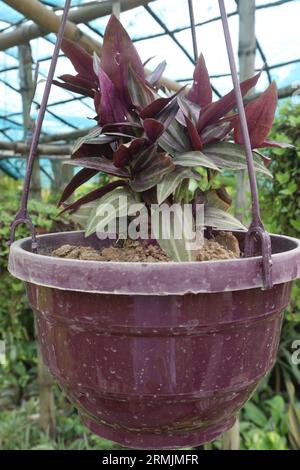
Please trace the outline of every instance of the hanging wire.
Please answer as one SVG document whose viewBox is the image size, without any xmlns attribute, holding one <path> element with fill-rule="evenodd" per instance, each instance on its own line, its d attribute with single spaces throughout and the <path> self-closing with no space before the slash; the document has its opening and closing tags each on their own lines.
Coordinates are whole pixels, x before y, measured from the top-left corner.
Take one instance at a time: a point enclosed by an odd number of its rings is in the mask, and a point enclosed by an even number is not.
<svg viewBox="0 0 300 470">
<path fill-rule="evenodd" d="M 37 248 L 36 231 L 31 219 L 28 214 L 27 208 L 31 177 L 32 177 L 33 167 L 37 151 L 39 140 L 41 134 L 43 121 L 44 119 L 53 79 L 60 49 L 63 38 L 68 15 L 72 0 L 66 0 L 62 17 L 52 58 L 44 91 L 33 136 L 31 143 L 27 166 L 23 189 L 20 209 L 11 225 L 10 234 L 10 244 L 14 241 L 15 233 L 17 226 L 21 224 L 27 224 L 31 230 L 32 238 L 31 248 L 34 252 Z"/>
<path fill-rule="evenodd" d="M 198 53 L 197 38 L 196 34 L 195 21 L 193 5 L 193 0 L 188 0 L 189 11 L 190 21 L 191 30 L 192 36 L 192 41 L 193 45 L 194 57 L 195 62 L 199 61 L 198 60 Z"/>
</svg>

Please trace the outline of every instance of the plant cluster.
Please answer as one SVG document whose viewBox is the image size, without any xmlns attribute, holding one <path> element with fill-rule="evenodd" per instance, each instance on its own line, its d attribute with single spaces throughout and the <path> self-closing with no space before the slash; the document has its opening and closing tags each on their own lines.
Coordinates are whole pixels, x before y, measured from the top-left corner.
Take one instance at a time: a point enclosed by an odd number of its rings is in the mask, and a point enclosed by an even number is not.
<svg viewBox="0 0 300 470">
<path fill-rule="evenodd" d="M 91 98 L 94 102 L 96 126 L 85 136 L 77 141 L 68 164 L 82 167 L 66 187 L 59 202 L 64 211 L 74 211 L 84 204 L 96 201 L 98 205 L 109 200 L 113 205 L 121 195 L 126 195 L 130 201 L 138 201 L 147 204 L 200 203 L 205 205 L 205 226 L 220 229 L 241 229 L 241 224 L 228 213 L 231 201 L 225 188 L 217 185 L 215 176 L 221 171 L 246 169 L 247 165 L 239 116 L 235 113 L 236 101 L 234 90 L 214 103 L 211 84 L 203 55 L 200 56 L 195 68 L 193 84 L 189 89 L 184 87 L 174 94 L 161 85 L 161 78 L 167 63 L 163 62 L 150 74 L 146 74 L 144 66 L 129 36 L 116 17 L 111 16 L 104 35 L 101 59 L 96 55 L 92 56 L 75 43 L 64 39 L 62 49 L 77 71 L 76 75 L 62 75 L 56 85 Z M 273 82 L 266 91 L 246 105 L 246 111 L 256 171 L 269 175 L 268 160 L 257 149 L 268 147 L 283 147 L 287 146 L 267 139 L 272 126 L 277 103 L 277 87 Z M 107 173 L 110 177 L 110 182 L 66 206 L 65 201 L 83 184 L 98 173 Z M 243 97 L 258 83 L 259 74 L 241 83 Z M 95 209 L 90 215 L 87 225 L 87 236 L 95 231 L 99 218 Z M 120 218 L 131 214 L 117 213 Z"/>
</svg>

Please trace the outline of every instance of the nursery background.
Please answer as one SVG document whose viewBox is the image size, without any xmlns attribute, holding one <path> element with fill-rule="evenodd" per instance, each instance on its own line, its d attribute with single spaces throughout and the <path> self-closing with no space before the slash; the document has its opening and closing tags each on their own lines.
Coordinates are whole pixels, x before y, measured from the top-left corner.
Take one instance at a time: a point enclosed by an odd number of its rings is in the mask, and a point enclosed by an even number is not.
<svg viewBox="0 0 300 470">
<path fill-rule="evenodd" d="M 0 1 L 0 319 L 0 449 L 116 449 L 120 447 L 90 433 L 81 423 L 72 405 L 52 381 L 41 361 L 37 348 L 33 315 L 28 305 L 23 284 L 9 275 L 7 269 L 9 226 L 18 208 L 28 153 L 28 142 L 32 134 L 54 46 L 63 0 Z M 300 0 L 225 0 L 242 81 L 264 67 L 257 91 L 265 89 L 274 79 L 278 87 L 280 100 L 271 139 L 292 143 L 296 148 L 270 150 L 266 152 L 271 159 L 270 169 L 275 176 L 272 181 L 259 175 L 259 185 L 264 223 L 269 231 L 300 238 L 300 75 L 299 32 Z M 120 18 L 144 61 L 151 59 L 147 67 L 153 69 L 167 57 L 167 66 L 164 75 L 169 90 L 178 90 L 178 84 L 190 84 L 195 63 L 194 59 L 188 7 L 188 0 L 141 0 L 105 1 L 73 0 L 69 19 L 81 32 L 81 45 L 90 51 L 99 48 L 109 16 L 113 12 Z M 286 312 L 277 362 L 270 375 L 266 377 L 242 411 L 237 425 L 216 442 L 206 445 L 204 449 L 226 449 L 277 450 L 300 449 L 300 358 L 297 352 L 300 347 L 300 287 L 296 285 L 293 291 L 292 303 Z M 53 86 L 46 114 L 31 190 L 30 213 L 39 233 L 78 229 L 76 219 L 59 215 L 56 206 L 61 191 L 73 170 L 62 164 L 71 152 L 72 144 L 92 127 L 90 119 L 94 117 L 94 111 L 89 99 Z M 217 0 L 194 1 L 196 28 L 199 51 L 204 53 L 216 99 L 228 92 L 232 87 Z M 234 200 L 233 212 L 246 224 L 249 219 L 249 188 L 246 175 L 242 172 L 237 176 L 227 172 L 224 177 Z M 74 72 L 70 62 L 61 55 L 55 76 Z M 37 61 L 40 65 L 36 89 L 34 75 Z M 20 227 L 17 237 L 27 236 L 26 228 Z M 99 186 L 99 177 L 84 187 Z"/>
</svg>

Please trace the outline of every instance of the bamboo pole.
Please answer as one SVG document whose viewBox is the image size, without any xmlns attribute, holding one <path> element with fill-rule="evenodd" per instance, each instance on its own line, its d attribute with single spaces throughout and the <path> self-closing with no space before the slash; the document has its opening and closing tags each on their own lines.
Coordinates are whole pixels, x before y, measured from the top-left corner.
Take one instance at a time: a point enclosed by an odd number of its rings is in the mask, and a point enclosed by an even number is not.
<svg viewBox="0 0 300 470">
<path fill-rule="evenodd" d="M 239 22 L 239 61 L 240 81 L 243 81 L 253 76 L 255 72 L 256 41 L 255 28 L 255 0 L 240 0 L 238 4 Z M 237 185 L 236 206 L 235 211 L 236 215 L 242 222 L 246 222 L 245 215 L 249 209 L 250 205 L 250 201 L 249 196 L 250 192 L 248 175 L 246 171 L 240 171 L 237 175 Z M 254 94 L 254 89 L 247 95 L 250 97 Z"/>
<path fill-rule="evenodd" d="M 4 151 L 4 152 L 0 150 L 0 160 L 18 159 L 18 158 L 22 159 L 26 159 L 28 155 L 17 154 L 10 152 Z M 64 161 L 69 159 L 71 157 L 68 155 L 47 155 L 46 157 L 43 155 L 39 155 L 35 158 L 46 158 L 47 160 Z"/>
<path fill-rule="evenodd" d="M 44 35 L 50 32 L 57 33 L 59 29 L 61 18 L 37 0 L 28 0 L 20 2 L 20 0 L 4 0 L 6 4 L 7 4 L 23 15 L 27 18 L 35 22 L 42 31 L 43 36 Z M 101 52 L 101 45 L 81 31 L 73 22 L 68 21 L 65 30 L 65 37 L 76 42 L 89 52 L 91 53 L 95 50 L 99 55 Z M 23 35 L 24 29 L 10 33 L 4 33 L 0 39 L 0 50 L 7 49 L 8 47 L 12 47 L 13 42 L 7 40 L 13 38 L 14 38 L 23 43 L 25 39 Z M 25 40 L 29 40 L 27 36 Z"/>
<path fill-rule="evenodd" d="M 3 0 L 11 7 L 36 23 L 38 28 L 42 30 L 44 35 L 50 32 L 57 33 L 60 22 L 60 17 L 46 7 L 37 0 L 26 0 L 26 2 L 20 2 L 20 0 Z M 76 42 L 88 52 L 91 53 L 95 52 L 101 57 L 101 44 L 83 32 L 69 19 L 66 26 L 65 33 L 65 37 Z M 0 50 L 4 50 L 17 44 L 24 42 L 24 36 L 20 32 L 16 35 L 14 30 L 12 33 L 5 33 L 0 34 Z M 128 10 L 137 6 L 146 4 L 153 0 L 126 0 L 121 1 L 121 11 Z M 182 86 L 174 81 L 164 77 L 160 80 L 162 85 L 173 91 L 178 91 Z M 105 10 L 107 15 L 111 13 L 111 3 L 106 3 L 106 7 L 109 7 L 109 11 Z M 87 22 L 87 15 L 81 15 L 81 19 L 78 23 L 82 21 L 82 17 Z M 152 72 L 145 69 L 146 75 Z M 42 34 L 38 34 L 36 37 Z"/>
<path fill-rule="evenodd" d="M 27 23 L 17 27 L 12 31 L 7 32 L 0 34 L 0 50 L 5 50 L 9 48 L 42 36 L 50 32 L 57 32 L 61 18 L 52 11 L 47 8 L 37 0 L 28 0 L 24 1 L 16 0 L 3 0 L 10 6 L 21 13 L 26 17 L 34 21 L 37 24 Z M 87 48 L 88 52 L 92 52 L 100 45 L 78 29 L 75 25 L 81 23 L 85 23 L 101 17 L 111 14 L 111 6 L 110 2 L 99 2 L 94 4 L 82 6 L 71 10 L 69 14 L 69 19 L 65 35 L 68 39 L 79 40 L 83 47 Z M 155 0 L 121 0 L 120 2 L 122 11 L 126 11 Z"/>
<path fill-rule="evenodd" d="M 40 144 L 38 147 L 38 155 L 70 155 L 73 147 L 66 145 L 54 145 Z M 28 154 L 30 145 L 26 143 L 20 142 L 0 141 L 0 150 L 6 150 L 11 151 L 17 154 L 20 154 L 25 156 Z"/>
</svg>

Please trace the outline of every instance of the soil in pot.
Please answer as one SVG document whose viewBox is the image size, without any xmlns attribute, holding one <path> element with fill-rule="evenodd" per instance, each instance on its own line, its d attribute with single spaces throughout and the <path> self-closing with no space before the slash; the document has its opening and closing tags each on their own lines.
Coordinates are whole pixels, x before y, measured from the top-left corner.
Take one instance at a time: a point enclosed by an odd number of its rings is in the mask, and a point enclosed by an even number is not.
<svg viewBox="0 0 300 470">
<path fill-rule="evenodd" d="M 63 245 L 51 253 L 52 256 L 62 258 L 86 260 L 99 261 L 140 262 L 166 262 L 171 261 L 157 244 L 148 243 L 130 240 L 125 240 L 122 244 L 103 248 L 98 250 L 91 247 L 71 245 Z M 225 232 L 221 232 L 213 238 L 209 240 L 205 239 L 204 245 L 199 252 L 197 256 L 197 261 L 224 260 L 232 259 L 240 257 L 240 250 L 238 241 L 232 233 Z"/>
</svg>

